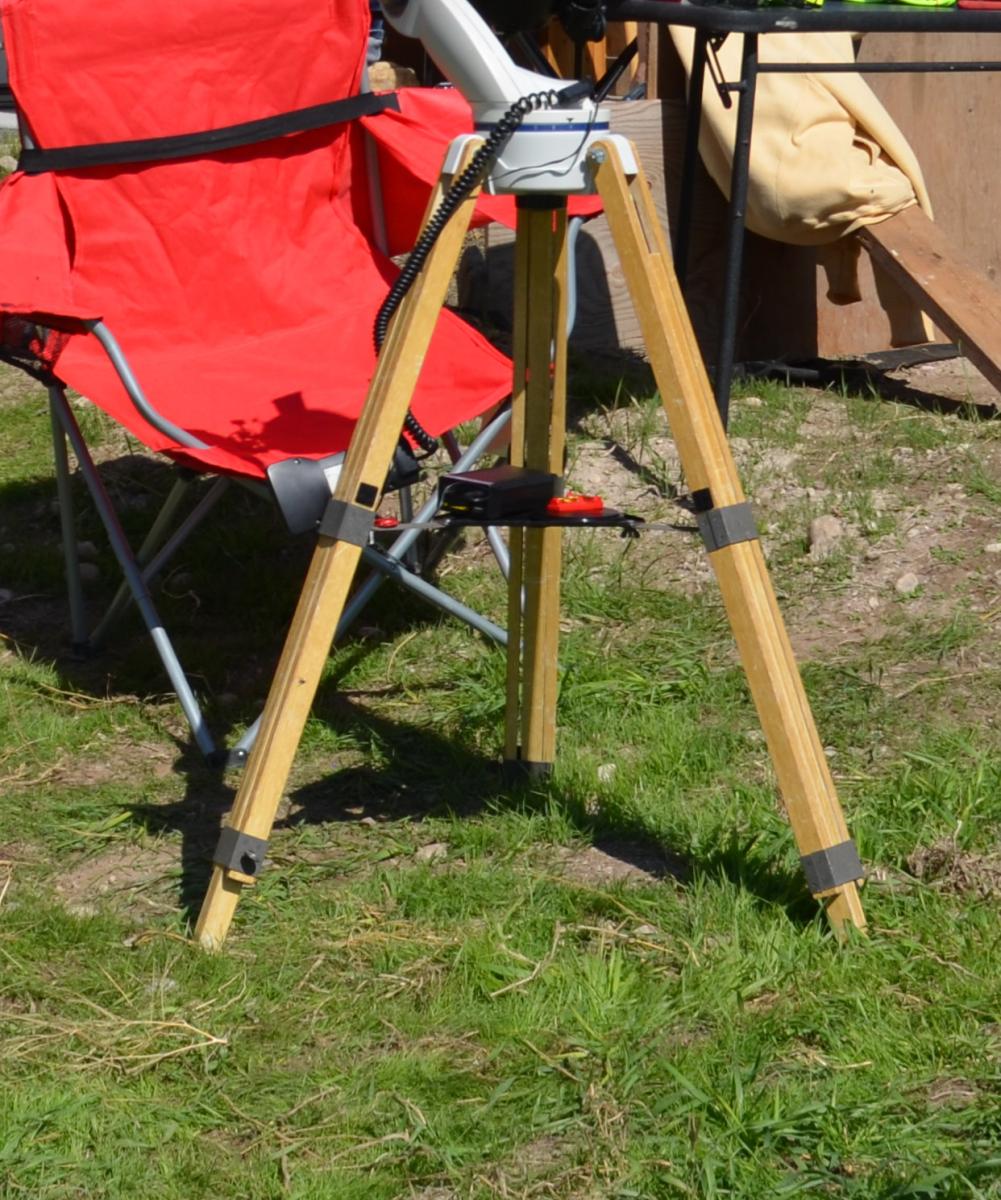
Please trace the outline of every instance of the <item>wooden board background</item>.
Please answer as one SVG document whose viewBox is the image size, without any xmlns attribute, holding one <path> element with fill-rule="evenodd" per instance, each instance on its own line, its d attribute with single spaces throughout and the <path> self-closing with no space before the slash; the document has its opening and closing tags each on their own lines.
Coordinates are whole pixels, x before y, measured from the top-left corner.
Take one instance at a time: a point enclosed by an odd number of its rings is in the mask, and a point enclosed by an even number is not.
<svg viewBox="0 0 1001 1200">
<path fill-rule="evenodd" d="M 915 149 L 921 163 L 938 222 L 989 280 L 997 280 L 1001 271 L 1001 97 L 1001 74 L 918 74 L 866 75 L 868 82 Z M 909 340 L 907 327 L 893 330 L 879 293 L 893 302 L 896 284 L 875 275 L 867 259 L 861 262 L 862 303 L 835 307 L 826 299 L 826 279 L 811 250 L 781 247 L 752 235 L 748 239 L 739 356 L 753 358 L 820 355 L 833 357 L 880 351 Z M 871 34 L 862 39 L 859 61 L 944 61 L 1001 60 L 1001 34 Z M 798 306 L 809 295 L 811 278 L 816 295 L 812 304 Z M 791 302 L 783 302 L 782 289 L 789 288 Z"/>
</svg>

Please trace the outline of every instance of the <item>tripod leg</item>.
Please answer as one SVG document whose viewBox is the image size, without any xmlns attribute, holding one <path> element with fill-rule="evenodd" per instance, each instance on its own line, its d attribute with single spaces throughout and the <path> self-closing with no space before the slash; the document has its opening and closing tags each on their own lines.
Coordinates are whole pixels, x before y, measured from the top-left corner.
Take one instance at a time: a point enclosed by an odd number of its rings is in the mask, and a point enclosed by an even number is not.
<svg viewBox="0 0 1001 1200">
<path fill-rule="evenodd" d="M 519 200 L 516 250 L 515 379 L 511 463 L 559 475 L 563 471 L 566 407 L 566 356 L 567 250 L 565 197 L 532 197 L 530 202 Z M 557 528 L 512 530 L 509 590 L 508 693 L 506 761 L 532 776 L 548 774 L 555 756 L 562 531 Z"/>
<path fill-rule="evenodd" d="M 320 535 L 262 717 L 262 724 L 232 811 L 217 848 L 211 881 L 196 927 L 196 935 L 206 948 L 217 948 L 225 938 L 244 885 L 254 883 L 264 857 L 280 799 L 287 780 L 361 553 L 370 529 L 413 391 L 462 247 L 475 199 L 471 196 L 449 222 L 390 327 L 361 417 L 356 425 L 331 504 Z M 447 187 L 444 176 L 428 208 L 433 212 Z M 476 145 L 471 145 L 458 169 L 463 170 Z"/>
<path fill-rule="evenodd" d="M 650 190 L 640 168 L 632 165 L 627 177 L 618 144 L 611 138 L 592 149 L 590 159 L 659 388 L 686 475 L 701 505 L 698 517 L 760 719 L 811 892 L 824 902 L 831 923 L 839 934 L 848 923 L 864 929 L 865 921 L 856 885 L 863 872 L 847 827 L 767 572 L 764 559 L 677 282 L 666 241 L 655 212 Z"/>
</svg>

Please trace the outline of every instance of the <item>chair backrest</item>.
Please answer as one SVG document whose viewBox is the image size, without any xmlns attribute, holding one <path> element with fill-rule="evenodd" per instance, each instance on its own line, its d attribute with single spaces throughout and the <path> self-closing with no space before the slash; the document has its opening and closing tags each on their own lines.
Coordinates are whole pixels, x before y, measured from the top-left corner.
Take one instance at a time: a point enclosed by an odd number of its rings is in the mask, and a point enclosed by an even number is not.
<svg viewBox="0 0 1001 1200">
<path fill-rule="evenodd" d="M 2 7 L 11 83 L 21 105 L 27 109 L 32 133 L 46 147 L 180 134 L 275 115 L 351 94 L 358 88 L 368 26 L 367 9 L 356 0 L 190 0 L 166 5 L 145 0 L 109 0 L 88 4 L 75 0 L 4 0 Z"/>
<path fill-rule="evenodd" d="M 147 338 L 171 340 L 178 316 L 217 334 L 232 330 L 251 335 L 292 319 L 300 325 L 310 320 L 309 290 L 299 269 L 288 269 L 288 252 L 308 260 L 307 246 L 329 248 L 330 232 L 317 236 L 348 187 L 347 125 L 277 138 L 263 144 L 201 157 L 139 166 L 106 166 L 14 180 L 22 194 L 14 209 L 30 208 L 35 236 L 44 242 L 46 226 L 67 242 L 76 312 L 90 308 L 122 328 L 141 322 Z M 70 0 L 0 0 L 11 85 L 30 136 L 44 149 L 197 133 L 278 115 L 356 94 L 364 63 L 369 14 L 360 0 L 193 0 L 173 4 L 139 0 L 103 0 L 99 5 Z M 58 259 L 56 248 L 39 246 L 41 258 Z"/>
</svg>

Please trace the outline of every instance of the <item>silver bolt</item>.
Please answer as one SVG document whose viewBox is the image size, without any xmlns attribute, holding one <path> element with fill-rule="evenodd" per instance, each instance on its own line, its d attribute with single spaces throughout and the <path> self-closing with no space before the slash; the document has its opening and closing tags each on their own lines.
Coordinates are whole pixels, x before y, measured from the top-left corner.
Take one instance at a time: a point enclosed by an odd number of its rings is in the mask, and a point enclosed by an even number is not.
<svg viewBox="0 0 1001 1200">
<path fill-rule="evenodd" d="M 600 165 L 606 161 L 607 155 L 606 151 L 600 147 L 595 147 L 588 152 L 588 161 L 596 165 Z"/>
</svg>

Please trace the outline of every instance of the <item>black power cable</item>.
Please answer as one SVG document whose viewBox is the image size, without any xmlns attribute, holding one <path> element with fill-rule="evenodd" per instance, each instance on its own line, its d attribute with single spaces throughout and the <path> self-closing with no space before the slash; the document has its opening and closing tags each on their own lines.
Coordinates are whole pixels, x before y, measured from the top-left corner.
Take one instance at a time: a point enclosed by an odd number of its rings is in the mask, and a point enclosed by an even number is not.
<svg viewBox="0 0 1001 1200">
<path fill-rule="evenodd" d="M 503 147 L 529 114 L 541 109 L 570 106 L 591 95 L 593 89 L 589 83 L 576 83 L 562 89 L 539 92 L 520 98 L 504 113 L 462 174 L 456 179 L 432 216 L 377 314 L 374 330 L 376 352 L 381 352 L 391 319 L 418 277 L 434 246 L 450 219 L 487 173 Z M 405 429 L 425 452 L 432 453 L 438 444 L 409 410 L 405 418 Z"/>
</svg>

